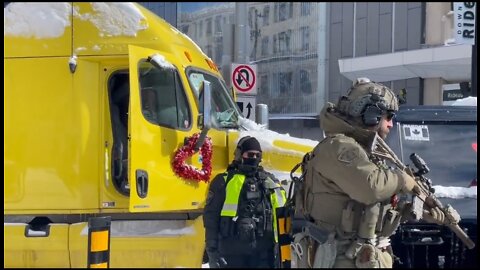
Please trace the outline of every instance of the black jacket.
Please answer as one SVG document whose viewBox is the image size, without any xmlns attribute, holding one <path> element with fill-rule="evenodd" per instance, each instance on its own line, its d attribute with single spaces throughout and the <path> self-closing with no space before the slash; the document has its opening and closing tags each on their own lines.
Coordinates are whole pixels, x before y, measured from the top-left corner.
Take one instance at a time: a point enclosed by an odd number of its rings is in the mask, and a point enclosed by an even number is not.
<svg viewBox="0 0 480 270">
<path fill-rule="evenodd" d="M 237 174 L 245 174 L 238 170 L 234 163 L 228 167 L 226 172 L 215 176 L 210 185 L 203 217 L 204 225 L 206 233 L 205 237 L 207 245 L 207 249 L 212 245 L 218 249 L 220 253 L 225 254 L 254 253 L 259 250 L 269 249 L 273 249 L 274 243 L 273 233 L 271 232 L 256 238 L 256 248 L 251 248 L 251 241 L 240 240 L 236 235 L 235 228 L 227 228 L 227 226 L 235 226 L 230 217 L 221 217 L 221 212 L 226 196 L 226 186 L 225 177 L 230 174 L 230 178 Z M 260 182 L 268 176 L 276 182 L 280 182 L 272 174 L 267 172 L 260 166 L 255 174 L 247 177 L 253 177 Z M 245 198 L 246 180 L 240 193 L 240 199 Z M 226 236 L 225 230 L 231 230 L 232 234 Z M 241 202 L 239 200 L 239 210 L 237 215 L 240 211 Z"/>
</svg>

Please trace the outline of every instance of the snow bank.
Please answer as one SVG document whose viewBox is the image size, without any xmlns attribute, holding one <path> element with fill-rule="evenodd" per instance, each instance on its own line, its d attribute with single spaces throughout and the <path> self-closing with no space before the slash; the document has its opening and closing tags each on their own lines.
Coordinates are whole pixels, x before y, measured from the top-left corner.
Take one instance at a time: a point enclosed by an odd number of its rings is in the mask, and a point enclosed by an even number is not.
<svg viewBox="0 0 480 270">
<path fill-rule="evenodd" d="M 472 198 L 477 199 L 477 187 L 475 186 L 467 188 L 463 187 L 459 187 L 449 186 L 448 187 L 442 186 L 437 186 L 432 186 L 435 190 L 435 195 L 440 198 L 440 197 L 457 199 L 460 198 Z"/>
<path fill-rule="evenodd" d="M 462 99 L 458 99 L 454 101 L 451 105 L 452 106 L 477 106 L 477 97 L 474 97 L 470 96 Z"/>
</svg>

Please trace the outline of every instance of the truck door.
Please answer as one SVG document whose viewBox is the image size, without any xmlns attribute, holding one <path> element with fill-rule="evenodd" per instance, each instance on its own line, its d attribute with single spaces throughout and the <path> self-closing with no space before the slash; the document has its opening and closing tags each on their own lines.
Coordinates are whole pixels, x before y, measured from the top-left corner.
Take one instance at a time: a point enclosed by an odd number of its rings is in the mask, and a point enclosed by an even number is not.
<svg viewBox="0 0 480 270">
<path fill-rule="evenodd" d="M 184 145 L 185 139 L 200 131 L 194 121 L 198 116 L 197 109 L 193 109 L 192 93 L 186 90 L 188 86 L 182 79 L 185 75 L 181 73 L 177 67 L 181 66 L 176 58 L 170 54 L 134 46 L 129 46 L 129 62 L 130 100 L 128 118 L 129 171 L 130 203 L 129 208 L 131 212 L 143 212 L 199 209 L 204 205 L 207 183 L 184 179 L 174 173 L 172 167 L 172 160 L 177 149 Z M 208 136 L 212 138 L 214 155 L 219 154 L 212 162 L 217 158 L 224 156 L 219 153 L 224 153 L 226 148 L 225 132 L 209 131 Z M 202 165 L 201 160 L 198 152 L 184 162 L 199 169 Z M 215 173 L 215 167 L 211 177 L 226 166 L 220 166 Z"/>
</svg>

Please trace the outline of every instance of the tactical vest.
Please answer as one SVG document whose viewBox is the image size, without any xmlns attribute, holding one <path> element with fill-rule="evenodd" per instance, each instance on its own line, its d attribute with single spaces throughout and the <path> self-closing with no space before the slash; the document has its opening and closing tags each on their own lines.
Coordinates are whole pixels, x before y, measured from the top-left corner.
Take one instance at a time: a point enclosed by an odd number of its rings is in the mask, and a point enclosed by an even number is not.
<svg viewBox="0 0 480 270">
<path fill-rule="evenodd" d="M 313 150 L 305 155 L 302 162 L 303 186 L 300 186 L 299 192 L 295 191 L 295 213 L 308 219 L 312 218 L 317 221 L 324 221 L 315 219 L 319 211 L 326 210 L 319 205 L 318 202 L 330 203 L 329 207 L 339 213 L 340 221 L 336 228 L 328 221 L 322 224 L 322 228 L 337 232 L 340 238 L 360 238 L 369 239 L 379 237 L 389 237 L 399 225 L 401 217 L 401 206 L 397 206 L 394 210 L 391 206 L 391 199 L 371 205 L 365 205 L 349 199 L 346 194 L 342 200 L 342 197 L 324 193 L 313 193 L 312 189 L 316 181 L 321 181 L 322 176 L 315 172 L 313 168 L 314 164 L 312 160 L 315 155 L 318 151 L 318 145 Z M 384 160 L 370 154 L 370 160 L 378 166 L 388 170 L 388 167 Z M 319 145 L 328 141 L 324 138 Z"/>
<path fill-rule="evenodd" d="M 224 177 L 226 183 L 226 196 L 221 212 L 221 217 L 231 217 L 235 222 L 237 218 L 238 207 L 240 196 L 240 194 L 246 178 L 245 175 L 239 174 L 235 174 L 231 179 L 227 179 L 227 174 Z M 273 227 L 273 231 L 275 242 L 278 242 L 277 230 L 276 213 L 276 208 L 284 206 L 286 199 L 286 195 L 280 184 L 276 183 L 271 179 L 268 176 L 264 181 L 263 185 L 265 189 L 265 191 L 269 193 L 269 201 L 272 207 L 272 213 L 273 217 L 272 221 Z"/>
</svg>

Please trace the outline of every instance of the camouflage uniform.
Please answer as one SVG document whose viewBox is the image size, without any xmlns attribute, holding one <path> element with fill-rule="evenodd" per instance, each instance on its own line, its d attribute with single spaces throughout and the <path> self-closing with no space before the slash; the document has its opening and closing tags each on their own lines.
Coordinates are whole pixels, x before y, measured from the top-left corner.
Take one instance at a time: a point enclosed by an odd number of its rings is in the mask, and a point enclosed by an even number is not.
<svg viewBox="0 0 480 270">
<path fill-rule="evenodd" d="M 348 95 L 341 98 L 337 106 L 329 102 L 322 111 L 320 117 L 321 126 L 327 137 L 316 146 L 313 151 L 313 156 L 308 169 L 312 171 L 307 176 L 305 180 L 306 191 L 305 203 L 306 209 L 310 216 L 320 228 L 336 233 L 337 247 L 337 255 L 333 267 L 354 267 L 358 268 L 371 267 L 392 268 L 392 256 L 388 237 L 394 232 L 400 221 L 402 214 L 402 209 L 398 206 L 394 208 L 391 203 L 392 196 L 405 191 L 405 178 L 410 176 L 399 170 L 391 169 L 384 160 L 371 154 L 371 149 L 374 139 L 381 140 L 375 131 L 367 129 L 366 120 L 363 118 L 367 107 L 374 105 L 379 109 L 378 120 L 381 116 L 381 112 L 398 110 L 398 104 L 396 98 L 391 90 L 382 85 L 368 82 L 355 84 Z M 349 257 L 344 254 L 361 237 L 365 238 L 363 242 L 357 243 L 356 252 Z"/>
</svg>

